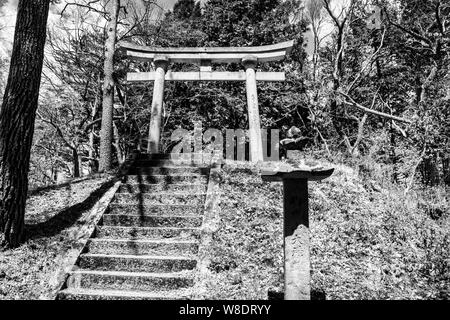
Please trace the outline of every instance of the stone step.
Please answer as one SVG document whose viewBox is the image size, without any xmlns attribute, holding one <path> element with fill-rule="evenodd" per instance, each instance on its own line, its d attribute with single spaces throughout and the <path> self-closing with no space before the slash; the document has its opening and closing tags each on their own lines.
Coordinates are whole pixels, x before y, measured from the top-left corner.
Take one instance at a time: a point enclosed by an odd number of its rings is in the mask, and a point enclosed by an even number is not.
<svg viewBox="0 0 450 320">
<path fill-rule="evenodd" d="M 180 167 L 176 166 L 166 167 L 133 167 L 133 166 L 129 168 L 128 175 L 175 175 L 196 174 L 205 175 L 209 174 L 210 169 L 201 167 Z"/>
<path fill-rule="evenodd" d="M 198 253 L 198 243 L 194 241 L 178 241 L 161 239 L 163 240 L 139 240 L 117 239 L 111 239 L 93 238 L 88 241 L 87 248 L 87 252 L 93 254 L 135 255 L 154 255 L 158 256 L 173 255 L 194 255 Z"/>
<path fill-rule="evenodd" d="M 104 215 L 112 214 L 133 215 L 147 216 L 145 215 L 161 215 L 188 216 L 203 215 L 203 207 L 196 205 L 148 205 L 150 206 L 135 204 L 123 204 L 111 203 Z"/>
<path fill-rule="evenodd" d="M 134 215 L 114 215 L 111 214 L 103 216 L 103 225 L 108 226 L 140 227 L 170 227 L 185 228 L 200 227 L 203 220 L 203 216 L 164 216 Z"/>
<path fill-rule="evenodd" d="M 116 193 L 111 203 L 124 204 L 151 205 L 163 205 L 167 204 L 178 205 L 194 205 L 203 206 L 204 204 L 206 193 L 185 193 L 163 192 L 158 193 L 146 194 L 122 193 Z"/>
<path fill-rule="evenodd" d="M 184 240 L 196 240 L 200 238 L 201 230 L 198 228 L 183 228 L 161 227 L 152 228 L 150 227 L 132 227 L 110 226 L 97 226 L 95 234 L 97 238 L 116 239 L 161 239 Z"/>
<path fill-rule="evenodd" d="M 180 175 L 128 175 L 123 177 L 122 180 L 123 183 L 134 184 L 200 184 L 208 182 L 208 175 L 190 174 L 182 174 Z"/>
<path fill-rule="evenodd" d="M 120 186 L 117 192 L 120 193 L 145 193 L 164 192 L 168 191 L 175 192 L 184 192 L 197 193 L 201 193 L 206 191 L 206 183 L 202 184 L 186 184 L 188 183 L 180 184 L 136 184 L 124 183 L 120 185 Z"/>
<path fill-rule="evenodd" d="M 128 255 L 116 255 L 94 254 L 81 254 L 78 263 L 79 267 L 83 269 L 102 271 L 122 271 L 145 272 L 167 273 L 172 272 L 177 272 L 185 270 L 191 270 L 196 268 L 197 262 L 194 258 L 188 257 L 162 256 Z"/>
<path fill-rule="evenodd" d="M 58 293 L 57 300 L 184 300 L 189 299 L 189 292 L 186 291 L 176 290 L 168 292 L 136 291 L 114 290 L 100 290 L 78 289 L 68 289 L 63 290 Z"/>
<path fill-rule="evenodd" d="M 169 167 L 173 166 L 206 167 L 210 167 L 211 161 L 212 159 L 209 157 L 193 159 L 191 158 L 185 158 L 181 157 L 182 158 L 161 159 L 155 160 L 156 159 L 146 160 L 136 160 L 132 163 L 131 167 Z"/>
<path fill-rule="evenodd" d="M 169 153 L 157 153 L 155 154 L 141 153 L 137 155 L 136 160 L 142 160 L 159 159 L 170 159 L 172 155 Z"/>
<path fill-rule="evenodd" d="M 193 158 L 194 157 L 207 156 L 211 153 L 182 153 L 184 154 L 178 153 L 160 153 L 154 154 L 140 153 L 136 158 L 136 160 L 158 160 L 171 159 L 175 158 L 177 159 L 181 157 L 185 159 Z"/>
<path fill-rule="evenodd" d="M 166 273 L 131 272 L 109 271 L 76 270 L 71 272 L 67 281 L 67 287 L 70 289 L 100 289 L 105 290 L 158 291 L 163 291 L 174 290 L 193 286 L 194 282 L 192 271 L 175 273 Z"/>
</svg>

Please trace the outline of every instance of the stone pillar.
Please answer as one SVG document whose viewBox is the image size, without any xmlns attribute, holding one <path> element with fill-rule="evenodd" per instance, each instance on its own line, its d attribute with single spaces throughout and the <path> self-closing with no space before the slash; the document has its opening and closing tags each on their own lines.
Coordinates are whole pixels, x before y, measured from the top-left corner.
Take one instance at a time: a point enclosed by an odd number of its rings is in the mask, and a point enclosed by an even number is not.
<svg viewBox="0 0 450 320">
<path fill-rule="evenodd" d="M 285 300 L 308 300 L 311 298 L 310 287 L 310 241 L 309 222 L 308 203 L 308 181 L 320 181 L 327 178 L 332 175 L 335 169 L 329 168 L 325 168 L 316 163 L 312 168 L 304 165 L 302 169 L 291 166 L 283 166 L 283 167 L 263 169 L 261 175 L 264 181 L 276 182 L 283 181 L 284 195 L 284 259 L 285 283 L 284 294 Z"/>
<path fill-rule="evenodd" d="M 153 97 L 151 109 L 151 116 L 149 132 L 148 149 L 148 153 L 154 154 L 160 152 L 160 148 L 161 122 L 163 102 L 164 91 L 164 87 L 165 75 L 169 61 L 167 57 L 162 56 L 158 56 L 154 58 L 155 69 L 155 77 L 153 93 Z"/>
<path fill-rule="evenodd" d="M 285 276 L 285 300 L 310 300 L 310 241 L 309 226 L 308 203 L 308 179 L 283 179 L 284 195 L 284 234 Z"/>
<path fill-rule="evenodd" d="M 262 140 L 260 120 L 258 102 L 256 78 L 256 74 L 255 69 L 257 65 L 257 57 L 253 56 L 247 56 L 242 59 L 242 64 L 246 70 L 246 82 L 247 100 L 249 124 L 250 150 L 250 158 L 252 162 L 263 161 L 263 155 Z"/>
</svg>

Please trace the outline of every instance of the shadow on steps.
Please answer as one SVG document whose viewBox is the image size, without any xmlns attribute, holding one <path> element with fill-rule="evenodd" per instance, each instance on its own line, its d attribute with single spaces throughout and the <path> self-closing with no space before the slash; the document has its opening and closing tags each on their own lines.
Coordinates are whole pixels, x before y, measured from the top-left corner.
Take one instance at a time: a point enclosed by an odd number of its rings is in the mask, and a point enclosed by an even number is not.
<svg viewBox="0 0 450 320">
<path fill-rule="evenodd" d="M 36 239 L 55 236 L 64 230 L 74 225 L 84 212 L 91 209 L 97 202 L 118 180 L 118 178 L 114 178 L 108 181 L 107 181 L 94 191 L 83 201 L 61 211 L 47 221 L 35 224 L 25 226 L 25 240 Z"/>
<path fill-rule="evenodd" d="M 29 190 L 28 195 L 28 197 L 33 196 L 39 195 L 48 191 L 53 191 L 62 189 L 72 185 L 76 185 L 76 184 L 85 182 L 91 180 L 102 178 L 109 176 L 111 174 L 99 173 L 98 173 L 88 176 L 80 178 L 73 178 L 70 180 L 66 182 L 54 185 L 44 186 L 36 188 Z"/>
</svg>

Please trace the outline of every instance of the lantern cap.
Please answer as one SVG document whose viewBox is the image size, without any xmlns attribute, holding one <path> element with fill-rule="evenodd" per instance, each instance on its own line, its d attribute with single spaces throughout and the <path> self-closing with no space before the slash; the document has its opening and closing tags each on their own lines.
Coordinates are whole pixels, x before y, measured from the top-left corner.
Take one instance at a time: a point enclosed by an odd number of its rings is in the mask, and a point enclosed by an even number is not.
<svg viewBox="0 0 450 320">
<path fill-rule="evenodd" d="M 294 165 L 289 163 L 283 162 L 278 162 L 276 163 L 266 164 L 262 167 L 261 172 L 262 179 L 265 181 L 282 181 L 286 179 L 298 179 L 314 181 L 320 181 L 329 177 L 333 174 L 334 168 L 327 167 L 323 166 L 318 163 L 314 163 L 310 162 L 306 163 L 305 162 L 298 164 Z"/>
</svg>

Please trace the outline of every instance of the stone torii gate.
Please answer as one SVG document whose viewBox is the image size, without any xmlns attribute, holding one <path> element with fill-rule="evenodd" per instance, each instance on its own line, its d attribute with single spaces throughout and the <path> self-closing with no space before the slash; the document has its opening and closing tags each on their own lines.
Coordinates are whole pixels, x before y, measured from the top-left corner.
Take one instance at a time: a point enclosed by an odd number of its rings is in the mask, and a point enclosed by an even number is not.
<svg viewBox="0 0 450 320">
<path fill-rule="evenodd" d="M 290 52 L 294 44 L 294 40 L 272 45 L 253 47 L 220 47 L 186 48 L 159 48 L 135 45 L 128 43 L 120 43 L 120 49 L 126 52 L 128 56 L 140 61 L 153 61 L 155 68 L 154 72 L 127 73 L 128 82 L 139 82 L 154 81 L 154 85 L 149 135 L 148 149 L 150 153 L 158 153 L 160 149 L 161 120 L 165 81 L 245 81 L 246 85 L 249 125 L 250 151 L 250 157 L 253 162 L 263 161 L 263 151 L 257 91 L 257 81 L 285 81 L 285 72 L 260 72 L 255 70 L 259 63 L 278 61 L 283 60 Z M 226 64 L 231 63 L 241 63 L 246 71 L 232 72 L 218 72 L 212 71 L 212 63 Z M 199 72 L 173 72 L 167 69 L 170 63 L 184 63 L 195 64 L 199 66 Z"/>
</svg>

